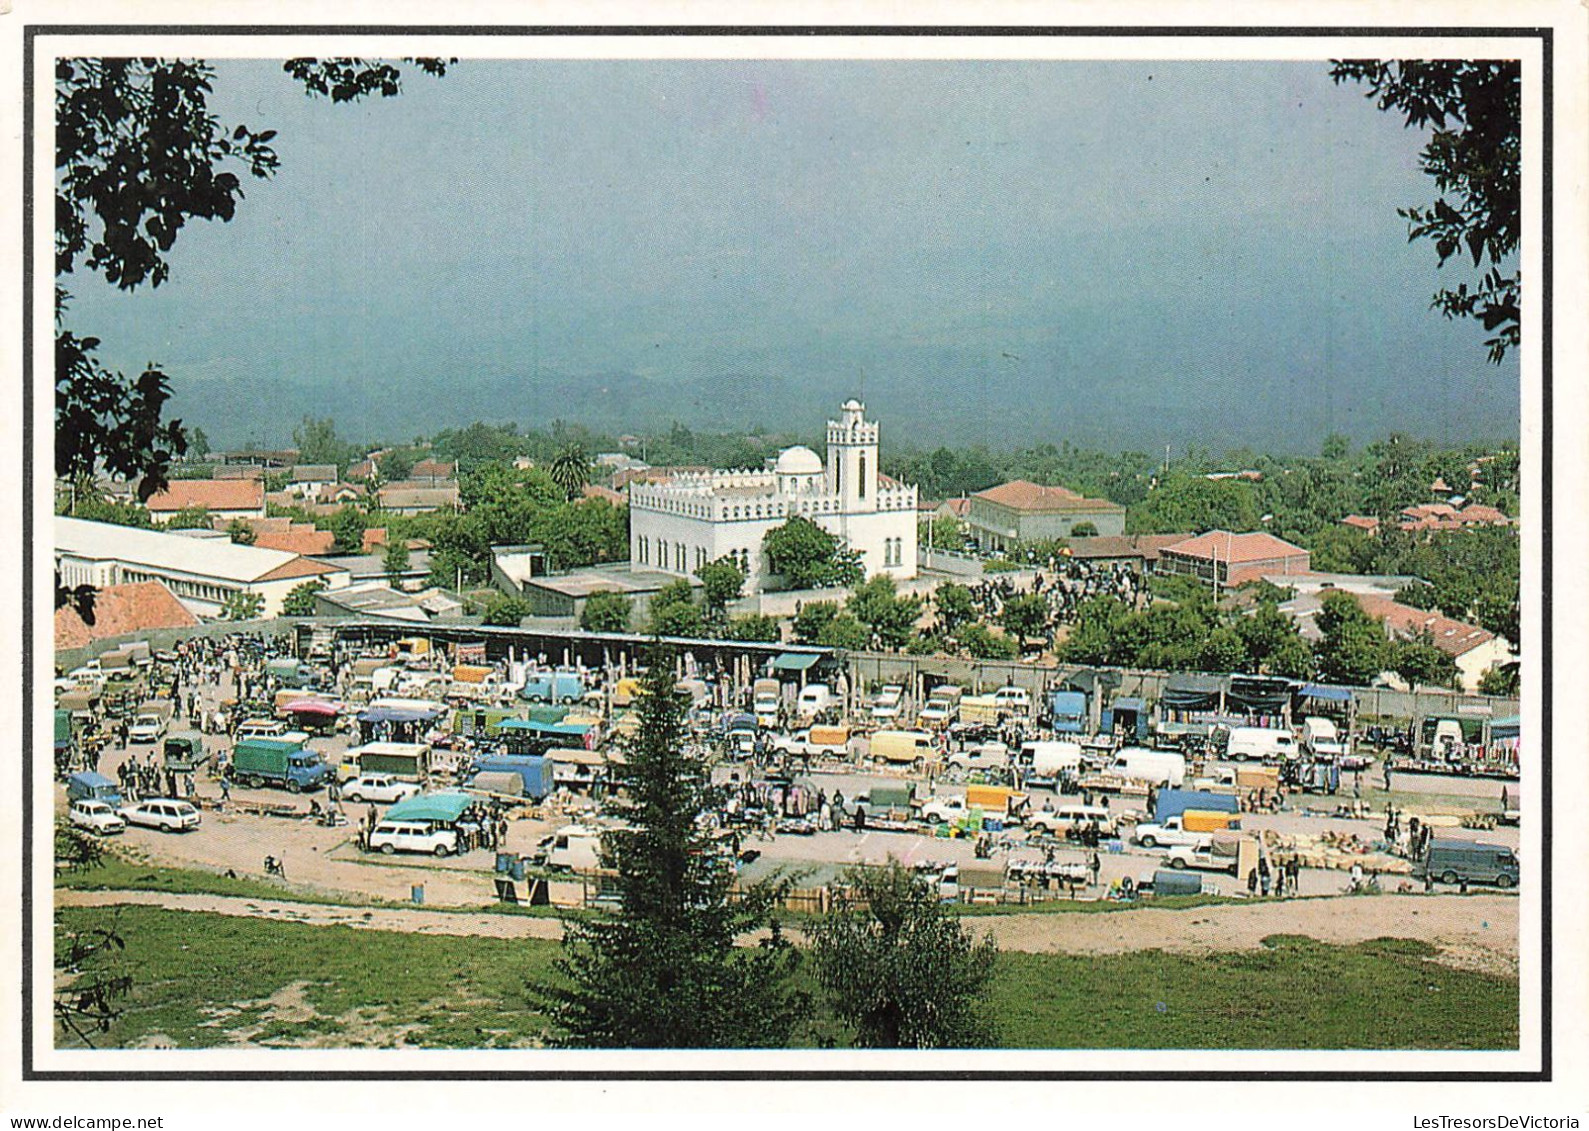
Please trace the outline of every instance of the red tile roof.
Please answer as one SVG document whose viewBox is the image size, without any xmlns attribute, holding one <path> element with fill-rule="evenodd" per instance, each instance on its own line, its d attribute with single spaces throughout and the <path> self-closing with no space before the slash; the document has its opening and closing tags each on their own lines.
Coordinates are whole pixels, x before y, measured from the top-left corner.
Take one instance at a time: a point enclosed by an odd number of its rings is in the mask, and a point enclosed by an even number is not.
<svg viewBox="0 0 1589 1131">
<path fill-rule="evenodd" d="M 258 548 L 288 551 L 300 555 L 311 555 L 331 553 L 335 542 L 335 535 L 329 531 L 320 531 L 307 524 L 293 524 L 293 528 L 286 531 L 269 531 L 257 533 L 254 545 Z"/>
<path fill-rule="evenodd" d="M 1460 518 L 1466 524 L 1490 524 L 1503 525 L 1511 522 L 1510 518 L 1497 508 L 1483 504 L 1471 504 L 1461 509 Z"/>
<path fill-rule="evenodd" d="M 88 625 L 74 608 L 67 606 L 55 612 L 55 645 L 57 649 L 83 647 L 92 641 L 134 632 L 196 626 L 200 621 L 160 582 L 139 582 L 105 587 L 98 590 L 93 607 L 94 625 Z"/>
<path fill-rule="evenodd" d="M 625 496 L 619 492 L 607 487 L 597 484 L 588 484 L 583 487 L 583 498 L 588 499 L 600 499 L 616 505 L 624 505 L 627 501 Z"/>
<path fill-rule="evenodd" d="M 258 480 L 211 479 L 207 480 L 171 480 L 166 490 L 151 497 L 147 504 L 149 511 L 157 513 L 171 513 L 191 507 L 200 507 L 213 511 L 263 510 L 265 503 L 264 485 Z"/>
<path fill-rule="evenodd" d="M 1018 511 L 1038 513 L 1096 511 L 1124 511 L 1124 506 L 1106 500 L 1085 498 L 1079 494 L 1061 486 L 1043 486 L 1023 480 L 1015 480 L 976 493 L 973 497 Z"/>
<path fill-rule="evenodd" d="M 322 575 L 340 572 L 343 568 L 301 556 L 291 560 L 260 576 L 257 581 L 261 582 Z"/>
<path fill-rule="evenodd" d="M 1377 533 L 1380 526 L 1380 519 L 1371 516 L 1349 515 L 1341 520 L 1342 524 L 1366 531 L 1371 534 Z"/>
<path fill-rule="evenodd" d="M 1163 552 L 1227 563 L 1238 563 L 1273 560 L 1308 555 L 1308 551 L 1267 533 L 1259 532 L 1236 534 L 1223 531 L 1211 531 L 1165 548 Z"/>
<path fill-rule="evenodd" d="M 1190 536 L 1186 534 L 1171 534 L 1167 535 L 1138 535 L 1098 536 L 1069 539 L 1067 544 L 1071 557 L 1083 560 L 1140 557 L 1146 562 L 1156 562 L 1163 550 L 1186 541 Z"/>
<path fill-rule="evenodd" d="M 1384 623 L 1390 634 L 1401 639 L 1414 639 L 1428 632 L 1435 647 L 1455 658 L 1495 639 L 1496 635 L 1480 627 L 1464 623 L 1431 611 L 1420 610 L 1386 598 L 1356 594 L 1356 599 L 1368 615 Z"/>
</svg>

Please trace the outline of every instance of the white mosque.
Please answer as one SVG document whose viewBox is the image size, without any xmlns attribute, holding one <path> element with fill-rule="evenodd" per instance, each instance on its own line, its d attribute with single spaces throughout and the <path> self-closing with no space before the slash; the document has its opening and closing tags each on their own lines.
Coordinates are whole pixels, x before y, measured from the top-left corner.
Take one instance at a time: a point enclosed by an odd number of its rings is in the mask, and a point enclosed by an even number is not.
<svg viewBox="0 0 1589 1131">
<path fill-rule="evenodd" d="M 843 405 L 840 420 L 827 422 L 827 464 L 811 449 L 799 445 L 783 450 L 767 471 L 740 470 L 682 474 L 660 483 L 630 485 L 631 568 L 638 571 L 661 571 L 688 577 L 705 564 L 723 557 L 732 557 L 747 575 L 746 593 L 760 592 L 769 572 L 761 544 L 766 533 L 795 516 L 805 516 L 861 554 L 866 576 L 883 573 L 902 580 L 917 576 L 917 487 L 898 483 L 878 471 L 878 424 L 864 420 L 864 405 L 853 399 Z"/>
</svg>

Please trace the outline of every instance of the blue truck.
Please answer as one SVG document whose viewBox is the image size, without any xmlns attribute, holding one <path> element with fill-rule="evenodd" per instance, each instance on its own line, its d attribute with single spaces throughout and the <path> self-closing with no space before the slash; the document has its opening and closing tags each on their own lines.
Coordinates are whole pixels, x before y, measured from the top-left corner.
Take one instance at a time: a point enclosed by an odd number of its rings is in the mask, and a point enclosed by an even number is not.
<svg viewBox="0 0 1589 1131">
<path fill-rule="evenodd" d="M 1238 798 L 1234 794 L 1218 793 L 1206 791 L 1163 788 L 1158 793 L 1154 816 L 1156 821 L 1161 823 L 1188 810 L 1235 813 L 1240 811 Z"/>
<path fill-rule="evenodd" d="M 1052 728 L 1055 736 L 1068 734 L 1079 735 L 1085 733 L 1088 716 L 1088 701 L 1085 693 L 1071 690 L 1056 690 L 1050 693 L 1050 710 L 1052 717 Z"/>
<path fill-rule="evenodd" d="M 481 774 L 517 774 L 522 780 L 523 796 L 540 801 L 554 790 L 553 764 L 550 758 L 537 755 L 520 755 L 499 753 L 477 757 L 470 768 L 470 782 Z"/>
<path fill-rule="evenodd" d="M 334 771 L 316 751 L 293 741 L 260 738 L 243 740 L 235 746 L 226 773 L 229 778 L 250 787 L 269 785 L 284 787 L 288 792 L 297 793 L 317 789 L 328 783 Z"/>
</svg>

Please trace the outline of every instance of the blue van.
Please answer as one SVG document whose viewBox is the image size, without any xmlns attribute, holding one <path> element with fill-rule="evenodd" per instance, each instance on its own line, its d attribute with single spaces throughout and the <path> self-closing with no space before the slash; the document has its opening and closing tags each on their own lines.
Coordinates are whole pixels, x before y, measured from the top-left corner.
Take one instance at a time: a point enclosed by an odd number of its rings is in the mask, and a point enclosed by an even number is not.
<svg viewBox="0 0 1589 1131">
<path fill-rule="evenodd" d="M 1453 839 L 1433 839 L 1425 856 L 1415 866 L 1413 875 L 1420 878 L 1428 877 L 1447 884 L 1467 883 L 1476 884 L 1490 884 L 1502 888 L 1513 888 L 1519 881 L 1520 869 L 1516 854 L 1507 846 Z"/>
<path fill-rule="evenodd" d="M 71 775 L 67 780 L 67 795 L 69 802 L 85 799 L 101 800 L 113 808 L 119 808 L 123 803 L 118 783 L 100 774 L 93 772 L 81 772 Z"/>
</svg>

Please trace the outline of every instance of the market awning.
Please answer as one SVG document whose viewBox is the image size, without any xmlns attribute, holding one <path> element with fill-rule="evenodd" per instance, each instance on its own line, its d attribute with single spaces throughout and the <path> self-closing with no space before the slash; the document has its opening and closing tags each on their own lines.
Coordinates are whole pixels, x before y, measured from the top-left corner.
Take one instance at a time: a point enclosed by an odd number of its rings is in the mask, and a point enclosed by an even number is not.
<svg viewBox="0 0 1589 1131">
<path fill-rule="evenodd" d="M 1143 713 L 1146 709 L 1146 705 L 1143 699 L 1132 697 L 1124 697 L 1115 700 L 1110 708 L 1116 713 L 1125 712 L 1132 712 Z"/>
<path fill-rule="evenodd" d="M 1290 680 L 1239 675 L 1232 675 L 1229 679 L 1227 698 L 1231 704 L 1254 710 L 1282 711 L 1289 702 L 1295 685 Z"/>
<path fill-rule="evenodd" d="M 324 700 L 296 700 L 287 704 L 285 709 L 290 713 L 333 717 L 341 713 L 340 704 Z"/>
<path fill-rule="evenodd" d="M 816 664 L 821 658 L 820 654 L 808 653 L 785 653 L 775 658 L 772 664 L 772 669 L 781 671 L 804 672 Z"/>
<path fill-rule="evenodd" d="M 1181 709 L 1208 709 L 1217 706 L 1218 698 L 1226 688 L 1226 677 L 1197 673 L 1177 673 L 1169 676 L 1160 702 L 1165 706 Z"/>
<path fill-rule="evenodd" d="M 1099 689 L 1114 689 L 1121 686 L 1122 678 L 1119 673 L 1083 668 L 1066 679 L 1065 688 L 1091 695 Z"/>
<path fill-rule="evenodd" d="M 391 806 L 385 816 L 386 820 L 426 821 L 447 823 L 456 822 L 476 799 L 469 794 L 453 791 L 423 794 Z"/>
<path fill-rule="evenodd" d="M 1351 691 L 1347 688 L 1311 683 L 1303 685 L 1298 693 L 1302 697 L 1335 702 L 1350 702 L 1353 697 Z"/>
<path fill-rule="evenodd" d="M 1520 736 L 1520 716 L 1514 715 L 1493 720 L 1490 726 L 1491 739 L 1500 740 L 1514 738 Z"/>
</svg>

